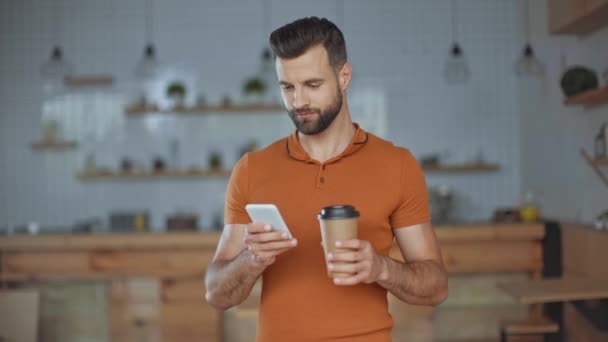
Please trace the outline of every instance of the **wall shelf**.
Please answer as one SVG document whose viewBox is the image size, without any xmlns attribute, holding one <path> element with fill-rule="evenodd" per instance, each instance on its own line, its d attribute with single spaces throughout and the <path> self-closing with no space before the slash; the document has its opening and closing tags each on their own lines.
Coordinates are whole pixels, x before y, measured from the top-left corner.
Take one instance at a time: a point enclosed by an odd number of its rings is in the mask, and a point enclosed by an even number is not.
<svg viewBox="0 0 608 342">
<path fill-rule="evenodd" d="M 433 173 L 483 173 L 496 172 L 501 168 L 495 164 L 464 164 L 442 165 L 425 165 L 421 165 L 424 172 Z"/>
<path fill-rule="evenodd" d="M 568 106 L 582 105 L 588 107 L 600 105 L 604 104 L 608 104 L 608 85 L 600 88 L 588 91 L 585 92 L 566 99 L 564 100 L 564 104 Z"/>
<path fill-rule="evenodd" d="M 198 178 L 221 177 L 230 177 L 231 170 L 220 169 L 222 170 L 208 170 L 176 171 L 154 172 L 147 171 L 143 172 L 121 172 L 111 171 L 81 172 L 76 176 L 81 180 L 85 181 L 100 180 L 138 180 L 171 179 L 189 179 Z M 425 172 L 442 173 L 484 173 L 495 172 L 499 170 L 499 166 L 492 164 L 462 164 L 458 165 L 426 166 L 421 166 Z"/>
<path fill-rule="evenodd" d="M 608 158 L 595 159 L 590 156 L 585 149 L 581 148 L 580 152 L 583 157 L 589 165 L 596 173 L 606 186 L 608 186 L 608 177 L 600 167 L 608 167 Z"/>
<path fill-rule="evenodd" d="M 32 149 L 37 150 L 62 150 L 76 148 L 78 144 L 74 141 L 62 140 L 44 140 L 40 141 L 36 141 L 31 144 Z"/>
<path fill-rule="evenodd" d="M 231 170 L 206 170 L 176 171 L 152 172 L 148 171 L 142 172 L 122 172 L 108 171 L 86 172 L 78 173 L 77 177 L 83 181 L 87 181 L 104 180 L 108 181 L 117 180 L 151 180 L 174 179 L 186 179 L 209 178 L 216 177 L 214 178 L 229 177 L 231 172 Z"/>
<path fill-rule="evenodd" d="M 127 107 L 126 112 L 127 115 L 133 117 L 138 117 L 152 114 L 181 115 L 205 115 L 223 113 L 228 113 L 235 114 L 251 112 L 269 112 L 284 113 L 284 108 L 281 104 L 275 103 L 277 104 L 237 104 L 226 106 L 221 105 L 205 106 L 184 107 L 171 109 L 172 110 L 160 110 L 154 106 L 148 106 L 134 105 Z"/>
</svg>

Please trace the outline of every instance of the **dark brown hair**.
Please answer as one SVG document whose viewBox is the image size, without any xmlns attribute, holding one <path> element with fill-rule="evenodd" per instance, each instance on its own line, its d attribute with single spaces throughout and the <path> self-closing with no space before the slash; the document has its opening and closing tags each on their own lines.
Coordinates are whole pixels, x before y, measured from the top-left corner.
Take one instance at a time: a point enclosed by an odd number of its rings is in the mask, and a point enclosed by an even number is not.
<svg viewBox="0 0 608 342">
<path fill-rule="evenodd" d="M 294 21 L 279 28 L 272 32 L 270 36 L 270 46 L 276 57 L 289 59 L 298 57 L 305 53 L 308 49 L 319 44 L 323 45 L 328 54 L 330 65 L 337 70 L 341 69 L 347 60 L 347 56 L 344 37 L 339 28 L 332 22 L 325 18 L 311 17 L 307 17 Z"/>
</svg>

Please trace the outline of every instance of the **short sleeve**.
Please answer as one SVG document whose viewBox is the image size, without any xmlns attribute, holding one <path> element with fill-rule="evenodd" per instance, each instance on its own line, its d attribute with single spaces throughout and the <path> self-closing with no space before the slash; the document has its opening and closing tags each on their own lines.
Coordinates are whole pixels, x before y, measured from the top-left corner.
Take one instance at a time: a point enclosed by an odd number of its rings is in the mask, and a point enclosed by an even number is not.
<svg viewBox="0 0 608 342">
<path fill-rule="evenodd" d="M 416 160 L 408 150 L 405 151 L 402 161 L 400 188 L 402 192 L 398 206 L 393 212 L 390 219 L 392 228 L 395 229 L 430 222 L 431 218 L 429 210 L 428 197 L 428 192 L 424 176 L 422 170 Z"/>
<path fill-rule="evenodd" d="M 245 208 L 247 201 L 249 185 L 249 155 L 245 154 L 234 166 L 228 183 L 226 194 L 225 203 L 224 220 L 225 224 L 245 224 L 251 222 Z"/>
</svg>

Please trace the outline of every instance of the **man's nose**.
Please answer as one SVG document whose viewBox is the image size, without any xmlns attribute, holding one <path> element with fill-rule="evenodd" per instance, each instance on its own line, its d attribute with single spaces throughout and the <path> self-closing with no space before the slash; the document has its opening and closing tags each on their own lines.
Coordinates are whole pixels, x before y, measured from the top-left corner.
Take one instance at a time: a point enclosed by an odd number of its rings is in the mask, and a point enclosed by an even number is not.
<svg viewBox="0 0 608 342">
<path fill-rule="evenodd" d="M 295 90 L 294 95 L 293 104 L 292 104 L 294 108 L 299 109 L 305 107 L 309 105 L 309 98 L 305 90 L 301 88 Z"/>
</svg>

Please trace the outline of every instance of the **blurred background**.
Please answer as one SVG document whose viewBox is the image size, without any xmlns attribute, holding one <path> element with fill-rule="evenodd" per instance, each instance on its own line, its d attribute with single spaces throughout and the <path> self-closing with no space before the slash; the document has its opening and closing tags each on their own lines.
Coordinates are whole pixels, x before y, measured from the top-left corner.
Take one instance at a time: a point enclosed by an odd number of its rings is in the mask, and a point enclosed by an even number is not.
<svg viewBox="0 0 608 342">
<path fill-rule="evenodd" d="M 477 282 L 479 288 L 454 300 L 458 309 L 479 302 L 495 311 L 480 311 L 467 323 L 480 325 L 461 340 L 498 339 L 500 313 L 493 316 L 492 324 L 478 324 L 481 318 L 509 307 L 517 318 L 527 311 L 493 287 L 501 272 L 543 275 L 543 264 L 537 257 L 545 252 L 546 220 L 580 226 L 575 233 L 595 234 L 608 228 L 608 125 L 608 29 L 608 2 L 604 0 L 483 0 L 382 1 L 352 0 L 313 1 L 71 0 L 0 0 L 0 209 L 0 280 L 7 289 L 28 289 L 42 300 L 33 299 L 38 338 L 51 341 L 161 340 L 150 322 L 176 321 L 180 331 L 189 330 L 178 324 L 186 316 L 206 317 L 199 323 L 216 327 L 222 314 L 195 311 L 205 305 L 200 270 L 207 263 L 223 223 L 223 202 L 230 169 L 242 155 L 290 134 L 294 129 L 282 103 L 267 42 L 271 30 L 303 16 L 323 16 L 335 22 L 345 34 L 349 59 L 353 66 L 353 80 L 348 99 L 354 120 L 367 130 L 410 149 L 424 169 L 429 191 L 434 224 L 439 228 L 469 227 L 480 234 L 495 229 L 521 229 L 539 249 L 528 253 L 533 266 L 511 269 L 505 265 L 517 250 L 505 249 L 491 266 L 455 266 L 455 284 Z M 407 326 L 398 341 L 445 339 L 456 336 L 427 311 L 405 314 L 403 322 L 412 322 L 412 317 L 430 317 L 429 334 L 415 335 Z M 114 235 L 106 233 L 175 232 L 195 234 L 181 242 L 194 250 L 175 259 L 161 234 Z M 183 274 L 158 274 L 153 265 L 181 264 L 184 259 L 199 270 L 182 284 Z M 198 304 L 175 313 L 162 304 L 177 286 L 176 298 Z M 165 340 L 188 341 L 215 341 L 223 327 L 217 329 Z M 81 330 L 74 328 L 78 318 L 79 297 L 90 299 L 88 322 Z M 124 302 L 135 293 L 149 299 L 143 312 Z M 106 298 L 120 297 L 126 311 L 116 315 Z M 121 249 L 139 249 L 142 242 L 149 248 L 133 259 Z M 240 323 L 250 341 L 255 323 Z M 493 250 L 472 251 L 471 261 Z M 438 233 L 448 246 L 452 233 Z M 57 247 L 49 256 L 39 251 Z M 485 272 L 492 277 L 469 278 Z M 478 297 L 487 287 L 492 295 Z M 589 249 L 586 241 L 576 248 Z"/>
</svg>

